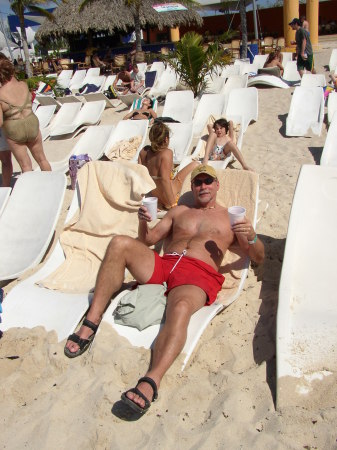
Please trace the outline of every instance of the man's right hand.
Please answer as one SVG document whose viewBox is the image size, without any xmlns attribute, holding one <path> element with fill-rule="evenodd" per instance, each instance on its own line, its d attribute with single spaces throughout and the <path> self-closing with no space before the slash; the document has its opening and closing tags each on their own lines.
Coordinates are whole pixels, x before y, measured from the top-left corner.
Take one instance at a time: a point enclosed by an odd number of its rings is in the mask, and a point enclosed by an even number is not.
<svg viewBox="0 0 337 450">
<path fill-rule="evenodd" d="M 138 211 L 138 217 L 139 221 L 142 221 L 151 222 L 152 218 L 147 209 L 144 205 L 141 205 Z"/>
</svg>

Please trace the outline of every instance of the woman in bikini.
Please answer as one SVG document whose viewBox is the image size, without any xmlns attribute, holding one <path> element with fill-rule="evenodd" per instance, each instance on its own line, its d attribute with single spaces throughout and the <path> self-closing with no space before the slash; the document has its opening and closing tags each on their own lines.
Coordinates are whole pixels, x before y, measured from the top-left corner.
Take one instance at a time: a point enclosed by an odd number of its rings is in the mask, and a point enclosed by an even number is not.
<svg viewBox="0 0 337 450">
<path fill-rule="evenodd" d="M 10 60 L 6 58 L 0 58 L 0 124 L 7 140 L 8 146 L 20 165 L 22 172 L 32 171 L 32 163 L 27 150 L 27 146 L 42 171 L 50 171 L 51 167 L 47 160 L 43 150 L 41 134 L 39 128 L 39 122 L 32 110 L 32 106 L 31 95 L 25 82 L 17 80 L 14 75 L 14 67 Z"/>
<path fill-rule="evenodd" d="M 157 116 L 156 112 L 152 109 L 152 100 L 148 97 L 144 97 L 144 98 L 141 103 L 141 108 L 132 111 L 125 116 L 124 116 L 123 120 L 131 119 L 132 120 L 149 120 L 149 124 L 152 125 L 154 121 L 154 120 Z"/>
<path fill-rule="evenodd" d="M 177 205 L 182 185 L 186 177 L 199 163 L 197 162 L 192 162 L 186 166 L 174 176 L 173 173 L 173 152 L 169 147 L 169 141 L 170 131 L 166 124 L 161 123 L 154 123 L 149 133 L 149 137 L 151 145 L 143 148 L 139 155 L 138 162 L 147 167 L 150 175 L 156 183 L 156 187 L 151 194 L 157 197 L 160 205 L 165 209 L 169 209 Z"/>
<path fill-rule="evenodd" d="M 284 69 L 281 63 L 281 52 L 278 52 L 278 54 L 275 50 L 275 52 L 271 52 L 268 56 L 268 57 L 263 67 L 263 68 L 267 68 L 278 67 L 280 70 L 280 74 L 282 77 L 284 70 Z"/>
<path fill-rule="evenodd" d="M 234 133 L 233 122 L 222 118 L 214 121 L 213 128 L 209 125 L 209 135 L 206 146 L 205 155 L 202 164 L 207 164 L 208 161 L 225 160 L 228 155 L 232 153 L 242 166 L 244 170 L 250 170 L 248 166 L 247 166 L 241 153 L 237 146 L 234 143 Z"/>
</svg>

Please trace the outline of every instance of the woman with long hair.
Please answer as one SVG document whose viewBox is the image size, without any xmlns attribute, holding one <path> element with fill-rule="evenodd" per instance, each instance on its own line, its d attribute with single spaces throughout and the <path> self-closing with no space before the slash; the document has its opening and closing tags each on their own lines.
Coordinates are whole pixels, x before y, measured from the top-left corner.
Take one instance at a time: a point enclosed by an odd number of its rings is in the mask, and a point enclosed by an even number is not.
<svg viewBox="0 0 337 450">
<path fill-rule="evenodd" d="M 149 137 L 151 145 L 143 148 L 140 152 L 138 162 L 147 167 L 150 175 L 156 184 L 156 188 L 152 191 L 152 195 L 157 197 L 160 205 L 166 209 L 169 209 L 177 205 L 182 185 L 186 177 L 199 163 L 193 161 L 176 174 L 174 174 L 173 167 L 173 152 L 169 147 L 170 129 L 162 122 L 154 123 L 149 133 Z"/>
</svg>

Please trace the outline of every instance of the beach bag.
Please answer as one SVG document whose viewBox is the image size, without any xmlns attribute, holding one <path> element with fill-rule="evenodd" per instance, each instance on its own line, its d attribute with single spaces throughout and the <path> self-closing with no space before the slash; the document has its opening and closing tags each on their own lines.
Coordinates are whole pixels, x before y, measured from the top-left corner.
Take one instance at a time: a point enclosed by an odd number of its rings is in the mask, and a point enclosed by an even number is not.
<svg viewBox="0 0 337 450">
<path fill-rule="evenodd" d="M 123 296 L 119 302 L 113 314 L 115 323 L 136 328 L 140 331 L 152 325 L 159 324 L 162 322 L 166 306 L 167 299 L 165 293 L 167 288 L 165 282 L 163 285 L 155 284 L 139 285 L 133 290 Z"/>
<path fill-rule="evenodd" d="M 85 164 L 90 161 L 91 161 L 91 158 L 87 155 L 89 154 L 82 154 L 78 155 L 72 155 L 69 160 L 69 172 L 71 180 L 71 190 L 75 190 L 77 178 L 77 173 L 80 168 Z"/>
<path fill-rule="evenodd" d="M 113 99 L 117 99 L 118 97 L 117 93 L 113 85 L 110 85 L 109 89 L 104 92 L 104 94 L 107 98 L 111 100 Z"/>
</svg>

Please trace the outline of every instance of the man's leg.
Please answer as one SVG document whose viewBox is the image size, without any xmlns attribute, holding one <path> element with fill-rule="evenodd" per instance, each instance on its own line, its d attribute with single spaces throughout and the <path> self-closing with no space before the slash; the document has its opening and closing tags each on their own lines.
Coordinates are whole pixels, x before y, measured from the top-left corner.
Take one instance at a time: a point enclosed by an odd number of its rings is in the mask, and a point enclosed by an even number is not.
<svg viewBox="0 0 337 450">
<path fill-rule="evenodd" d="M 185 285 L 174 288 L 169 293 L 167 301 L 166 320 L 156 340 L 154 348 L 151 369 L 144 375 L 151 378 L 156 382 L 158 389 L 162 378 L 182 350 L 186 341 L 187 329 L 192 314 L 205 305 L 206 299 L 206 294 L 202 289 L 196 286 L 189 285 Z M 141 382 L 137 387 L 151 402 L 153 391 L 150 385 L 145 382 Z M 126 396 L 143 408 L 145 404 L 143 399 L 134 393 L 128 392 Z"/>
<path fill-rule="evenodd" d="M 146 283 L 153 274 L 155 258 L 152 250 L 139 241 L 127 236 L 116 236 L 110 242 L 98 273 L 93 300 L 86 317 L 87 319 L 95 324 L 99 324 L 103 314 L 113 294 L 119 290 L 124 280 L 125 268 L 127 268 L 139 283 Z M 82 325 L 77 334 L 80 338 L 86 339 L 93 333 L 91 329 Z M 68 340 L 66 346 L 73 353 L 78 350 L 79 345 L 72 341 Z"/>
</svg>

